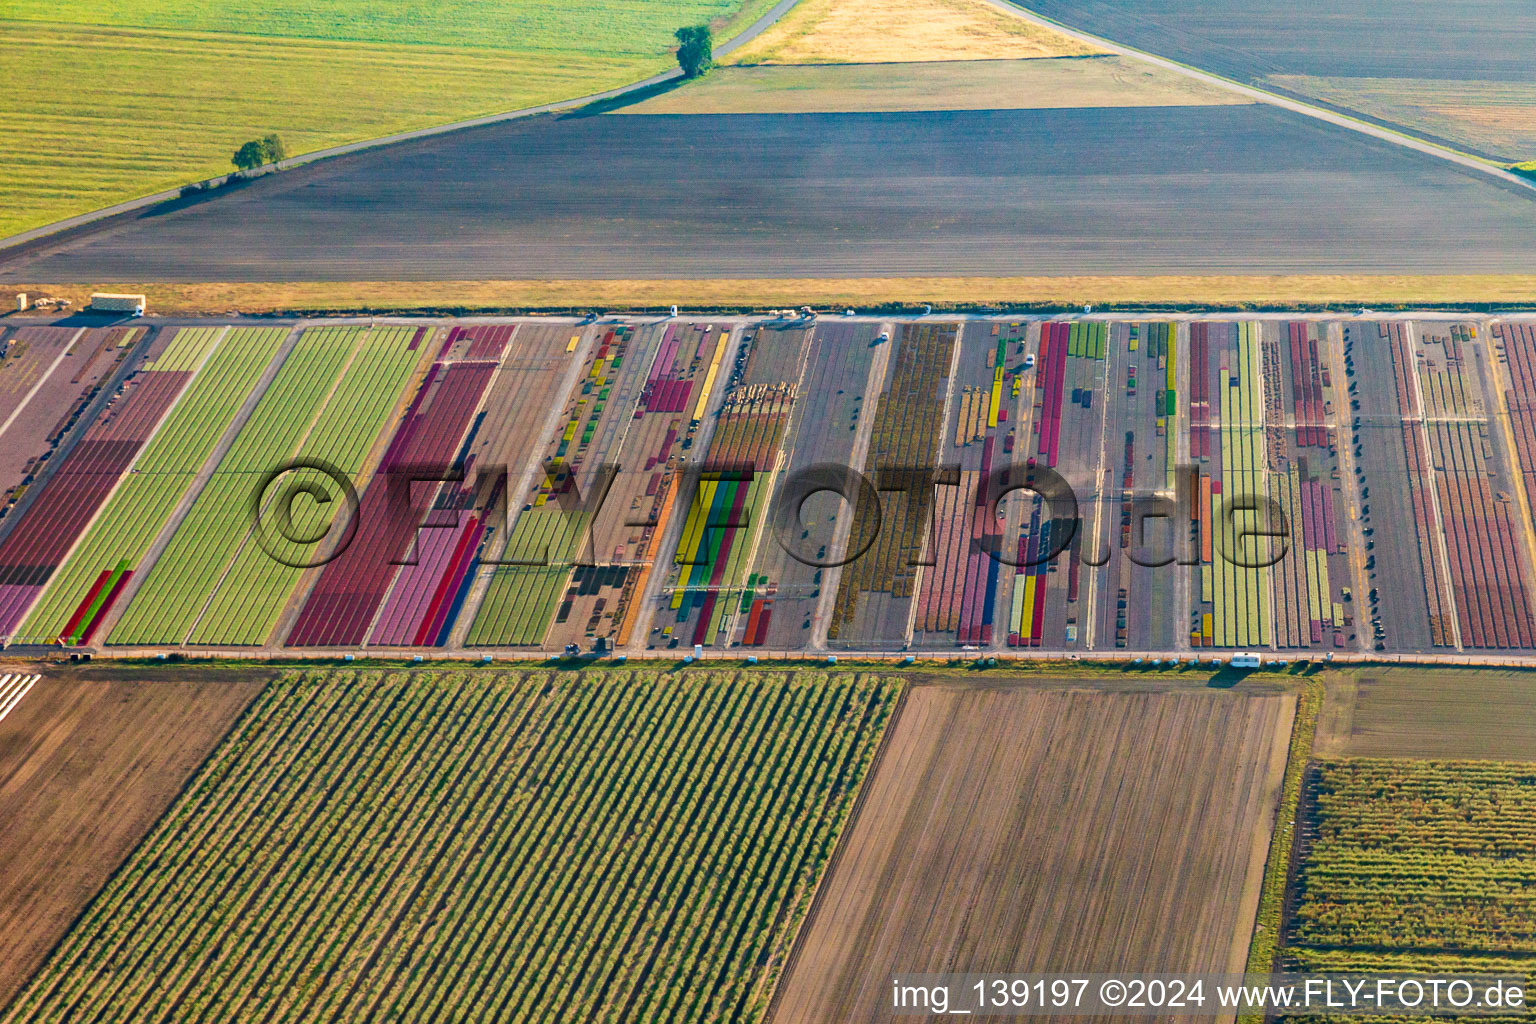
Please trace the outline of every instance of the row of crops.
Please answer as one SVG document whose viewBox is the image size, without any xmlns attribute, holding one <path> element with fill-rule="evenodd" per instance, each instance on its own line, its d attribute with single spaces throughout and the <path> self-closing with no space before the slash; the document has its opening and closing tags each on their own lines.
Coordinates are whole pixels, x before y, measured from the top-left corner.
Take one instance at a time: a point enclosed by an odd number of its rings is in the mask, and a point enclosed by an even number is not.
<svg viewBox="0 0 1536 1024">
<path fill-rule="evenodd" d="M 903 602 L 912 599 L 931 517 L 931 488 L 906 489 L 894 478 L 909 472 L 926 473 L 938 456 L 954 352 L 959 333 L 955 324 L 924 323 L 904 326 L 897 340 L 890 380 L 876 410 L 864 472 L 869 478 L 885 477 L 884 484 L 898 488 L 887 492 L 879 508 L 864 493 L 856 504 L 851 544 L 874 538 L 866 553 L 843 568 L 827 634 L 832 639 L 843 637 L 865 595 L 881 593 Z M 880 633 L 888 633 L 896 623 L 884 622 Z"/>
<path fill-rule="evenodd" d="M 339 499 L 294 503 L 294 528 L 275 539 L 278 552 L 258 542 L 252 531 L 253 499 L 278 500 L 291 487 L 312 486 L 326 493 L 337 487 L 321 470 L 294 470 L 303 479 L 284 484 L 270 499 L 256 493 L 261 481 L 274 470 L 306 459 L 324 463 L 351 480 L 360 476 L 368 453 L 422 356 L 414 327 L 327 327 L 304 332 L 200 494 L 108 639 L 115 644 L 166 644 L 253 645 L 267 642 L 287 599 L 327 534 L 326 521 L 346 507 Z"/>
<path fill-rule="evenodd" d="M 1528 515 L 1519 495 L 1528 404 L 1536 403 L 1536 331 L 1524 323 L 1481 325 L 1369 322 L 1373 366 L 1369 396 L 1333 387 L 1327 322 L 904 323 L 828 323 L 788 331 L 672 320 L 653 324 L 414 326 L 152 328 L 143 347 L 98 337 L 73 374 L 125 358 L 110 404 L 101 398 L 14 515 L 0 521 L 0 627 L 11 642 L 135 645 L 359 647 L 739 644 L 791 647 L 833 639 L 839 646 L 950 645 L 1357 648 L 1356 605 L 1405 646 L 1536 647 Z M 835 600 L 820 608 L 821 570 L 786 570 L 763 523 L 778 478 L 812 461 L 845 461 L 868 440 L 859 467 L 877 490 L 807 543 L 807 552 L 849 541 L 862 554 L 828 578 Z M 1184 568 L 1140 565 L 1162 543 L 1135 532 L 1133 498 L 1157 490 L 1190 506 Z M 1077 521 L 1022 493 L 995 518 L 973 496 L 991 470 L 1029 486 L 1035 463 L 1061 472 L 1082 502 Z M 1401 486 L 1353 424 L 1354 466 L 1342 461 L 1335 428 L 1361 404 L 1385 425 Z M 1379 543 L 1390 565 L 1420 576 L 1394 591 L 1427 603 L 1381 625 L 1372 553 Z M 857 370 L 873 364 L 886 386 L 871 410 L 856 376 L 800 375 L 807 352 L 824 347 Z M 416 487 L 405 510 L 390 505 L 391 471 L 420 461 L 465 470 L 464 480 Z M 1239 565 L 1275 554 L 1253 535 L 1275 526 L 1264 507 L 1225 515 L 1232 498 L 1269 502 L 1290 527 L 1286 553 L 1269 569 Z M 331 471 L 362 497 L 355 534 L 339 558 L 319 570 L 349 511 Z M 1196 595 L 1166 630 L 1149 626 L 1137 594 L 1166 606 L 1188 582 Z M 752 480 L 707 477 L 695 495 L 686 467 L 752 467 Z M 328 466 L 293 470 L 252 509 L 269 472 L 300 461 Z M 1502 367 L 1508 367 L 1507 424 L 1489 410 Z M 285 508 L 293 517 L 286 538 L 251 528 Z M 787 431 L 803 409 L 817 455 Z M 942 463 L 959 482 L 914 485 Z"/>
<path fill-rule="evenodd" d="M 1304 794 L 1297 867 L 1282 960 L 1303 970 L 1364 972 L 1427 971 L 1443 974 L 1495 973 L 1528 976 L 1536 943 L 1536 767 L 1522 764 L 1421 760 L 1351 759 L 1323 761 L 1310 766 Z"/>
<path fill-rule="evenodd" d="M 863 675 L 531 673 L 292 674 L 270 685 L 0 1020 L 170 1021 L 465 1020 L 758 1020 L 893 712 L 898 684 Z"/>
</svg>

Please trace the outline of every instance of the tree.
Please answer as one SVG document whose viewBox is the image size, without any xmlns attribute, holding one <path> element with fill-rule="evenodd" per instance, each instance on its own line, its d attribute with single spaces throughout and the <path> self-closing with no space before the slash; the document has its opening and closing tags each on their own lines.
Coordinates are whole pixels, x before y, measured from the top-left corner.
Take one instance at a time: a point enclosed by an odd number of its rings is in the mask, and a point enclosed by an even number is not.
<svg viewBox="0 0 1536 1024">
<path fill-rule="evenodd" d="M 249 171 L 267 164 L 279 162 L 287 157 L 286 148 L 278 135 L 270 132 L 265 137 L 248 141 L 241 146 L 232 157 L 232 162 L 239 170 Z"/>
<path fill-rule="evenodd" d="M 264 144 L 259 140 L 252 140 L 243 144 L 233 155 L 232 162 L 237 169 L 244 171 L 252 170 L 266 163 Z"/>
<path fill-rule="evenodd" d="M 677 61 L 687 79 L 699 78 L 711 67 L 713 46 L 711 28 L 706 24 L 676 29 L 675 36 L 678 42 Z"/>
</svg>

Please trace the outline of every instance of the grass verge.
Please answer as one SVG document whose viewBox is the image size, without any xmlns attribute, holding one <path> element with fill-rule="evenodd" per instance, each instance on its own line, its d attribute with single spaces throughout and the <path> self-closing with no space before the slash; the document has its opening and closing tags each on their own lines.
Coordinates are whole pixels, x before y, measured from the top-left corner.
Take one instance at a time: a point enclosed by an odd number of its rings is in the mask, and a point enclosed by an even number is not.
<svg viewBox="0 0 1536 1024">
<path fill-rule="evenodd" d="M 144 292 L 152 315 L 253 315 L 522 313 L 598 310 L 664 310 L 674 304 L 689 311 L 744 312 L 807 304 L 822 310 L 873 312 L 967 310 L 1079 310 L 1090 303 L 1097 309 L 1201 309 L 1257 310 L 1457 307 L 1475 309 L 1536 305 L 1536 275 L 1338 275 L 1076 277 L 631 280 L 507 280 L 368 282 L 171 282 L 21 283 L 0 287 L 0 307 L 14 310 L 16 293 L 67 298 L 81 307 L 94 291 Z"/>
<path fill-rule="evenodd" d="M 1324 700 L 1324 684 L 1319 678 L 1309 677 L 1301 681 L 1279 808 L 1272 836 L 1246 969 L 1248 974 L 1266 974 L 1270 972 L 1277 951 L 1287 880 L 1290 868 L 1296 815 L 1301 793 L 1304 772 L 1311 755 L 1317 719 Z M 1238 1016 L 1239 1024 L 1258 1024 L 1264 1019 L 1262 1013 Z"/>
</svg>

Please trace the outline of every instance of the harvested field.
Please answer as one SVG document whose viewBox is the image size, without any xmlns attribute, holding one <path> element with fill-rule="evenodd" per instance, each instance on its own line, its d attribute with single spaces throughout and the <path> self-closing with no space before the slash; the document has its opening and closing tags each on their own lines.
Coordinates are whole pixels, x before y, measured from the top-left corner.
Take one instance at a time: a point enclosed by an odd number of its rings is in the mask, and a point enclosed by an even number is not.
<svg viewBox="0 0 1536 1024">
<path fill-rule="evenodd" d="M 411 1019 L 461 1015 L 472 1007 L 502 1019 L 754 1021 L 760 1019 L 805 909 L 853 805 L 895 705 L 898 684 L 861 675 L 532 673 L 294 674 L 273 682 L 1 1019 L 5 1021 L 174 1017 L 194 1005 L 224 1021 L 355 1019 L 375 1015 Z"/>
<path fill-rule="evenodd" d="M 1108 55 L 1089 58 L 1043 58 L 1023 60 L 959 60 L 894 64 L 826 64 L 719 68 L 704 78 L 621 109 L 623 114 L 698 114 L 799 113 L 1164 106 L 1247 103 L 1243 97 L 1146 64 Z"/>
<path fill-rule="evenodd" d="M 738 64 L 834 64 L 1072 56 L 1098 52 L 1094 48 L 1011 13 L 984 0 L 802 0 L 772 26 L 734 52 L 728 60 Z"/>
<path fill-rule="evenodd" d="M 1453 80 L 1438 78 L 1306 76 L 1302 75 L 1271 75 L 1261 83 L 1284 92 L 1320 100 L 1329 105 L 1357 111 L 1377 120 L 1413 126 L 1424 134 L 1444 140 L 1459 148 L 1507 161 L 1526 160 L 1536 151 L 1536 86 L 1528 81 Z"/>
<path fill-rule="evenodd" d="M 0 278 L 9 281 L 224 281 L 879 277 L 1035 274 L 1463 274 L 1524 272 L 1536 259 L 1536 204 L 1526 195 L 1430 157 L 1264 105 L 1073 110 L 539 118 L 460 132 L 275 174 L 209 202 L 127 219 L 3 261 Z M 708 160 L 680 159 L 688 152 L 708 152 Z"/>
<path fill-rule="evenodd" d="M 229 672 L 208 680 L 100 678 L 92 675 L 45 675 L 0 721 L 0 839 L 0 1002 L 5 1006 L 182 789 L 186 781 L 265 683 L 265 677 Z"/>
<path fill-rule="evenodd" d="M 1419 116 L 1413 104 L 1430 102 L 1437 88 L 1448 104 L 1469 89 L 1482 90 L 1531 81 L 1529 55 L 1536 50 L 1536 11 L 1519 0 L 1471 0 L 1427 7 L 1413 0 L 1345 0 L 1341 2 L 1269 0 L 1091 0 L 1029 0 L 1028 9 L 1072 27 L 1238 80 L 1273 87 L 1297 83 L 1294 93 L 1427 136 L 1439 135 L 1444 115 Z M 1384 94 L 1395 98 L 1390 105 L 1367 97 Z M 1395 78 L 1404 83 L 1397 89 L 1386 84 Z"/>
<path fill-rule="evenodd" d="M 956 971 L 1240 971 L 1244 965 L 1287 752 L 1294 697 L 1202 692 L 1115 693 L 933 685 L 911 690 L 859 813 L 824 886 L 775 1002 L 774 1022 L 887 1021 L 890 974 Z"/>
<path fill-rule="evenodd" d="M 1327 696 L 1318 726 L 1314 754 L 1320 758 L 1363 757 L 1503 760 L 1536 762 L 1536 733 L 1528 725 L 1536 711 L 1536 691 L 1532 688 L 1530 675 L 1519 671 L 1448 669 L 1375 668 L 1328 674 Z"/>
</svg>

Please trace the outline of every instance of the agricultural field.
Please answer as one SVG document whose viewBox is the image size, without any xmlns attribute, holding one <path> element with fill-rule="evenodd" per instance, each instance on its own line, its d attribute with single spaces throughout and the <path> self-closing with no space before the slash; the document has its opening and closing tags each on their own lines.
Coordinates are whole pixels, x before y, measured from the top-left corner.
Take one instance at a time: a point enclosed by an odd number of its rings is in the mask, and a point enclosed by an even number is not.
<svg viewBox="0 0 1536 1024">
<path fill-rule="evenodd" d="M 135 672 L 99 673 L 11 663 L 0 677 L 32 681 L 23 691 L 0 684 L 0 817 L 7 823 L 0 836 L 0 954 L 0 1008 L 9 1003 L 87 905 L 129 855 L 265 683 L 267 675 L 226 671 L 218 680 L 195 680 Z"/>
<path fill-rule="evenodd" d="M 1374 971 L 1415 968 L 1445 974 L 1497 971 L 1529 977 L 1531 952 L 1536 951 L 1536 918 L 1528 899 L 1533 866 L 1530 828 L 1536 795 L 1536 775 L 1529 764 L 1444 760 L 1362 759 L 1317 761 L 1308 770 L 1293 888 L 1290 894 L 1281 962 L 1309 970 Z"/>
<path fill-rule="evenodd" d="M 983 0 L 803 0 L 755 39 L 733 52 L 728 61 L 733 65 L 796 65 L 859 64 L 949 60 L 984 60 L 1079 56 L 1099 51 Z"/>
<path fill-rule="evenodd" d="M 145 331 L 133 328 L 87 329 L 58 326 L 0 330 L 0 409 L 5 411 L 0 423 L 0 519 L 7 515 L 43 471 L 46 463 L 80 420 L 94 397 L 101 393 Z"/>
<path fill-rule="evenodd" d="M 891 1020 L 890 973 L 1082 970 L 1240 971 L 1245 961 L 1285 764 L 1295 701 L 1293 695 L 1182 690 L 1118 693 L 1041 682 L 1038 686 L 998 687 L 939 682 L 912 686 L 859 812 L 819 896 L 774 1003 L 774 1023 Z M 1023 891 L 1031 899 L 993 898 Z"/>
<path fill-rule="evenodd" d="M 292 155 L 408 130 L 586 95 L 630 83 L 667 68 L 673 28 L 711 20 L 722 43 L 769 9 L 770 0 L 650 0 L 571 5 L 545 0 L 507 0 L 491 5 L 388 4 L 371 2 L 282 3 L 254 8 L 221 0 L 189 6 L 150 0 L 126 0 L 111 4 L 23 2 L 7 4 L 0 30 L 9 68 L 7 112 L 13 129 L 0 144 L 0 160 L 9 170 L 0 184 L 0 236 L 231 171 L 230 155 L 244 141 L 276 130 Z"/>
<path fill-rule="evenodd" d="M 78 335 L 113 382 L 69 381 L 65 397 L 86 395 L 22 499 L 0 522 L 0 634 L 11 644 L 122 650 L 557 651 L 567 647 L 638 654 L 699 647 L 799 651 L 1115 651 L 1157 657 L 1253 648 L 1313 657 L 1333 652 L 1515 652 L 1536 649 L 1532 594 L 1536 337 L 1528 317 L 1350 318 L 1183 315 L 1163 319 L 786 317 L 530 319 L 149 327 Z M 83 360 L 53 328 L 25 327 L 13 337 L 48 342 L 61 373 Z"/>
<path fill-rule="evenodd" d="M 1163 0 L 1031 0 L 1026 7 L 1059 23 L 1240 81 L 1307 99 L 1428 138 L 1442 140 L 1506 161 L 1530 160 L 1533 154 L 1529 55 L 1536 47 L 1536 11 L 1516 0 L 1476 0 L 1428 8 L 1411 0 L 1345 0 L 1339 3 L 1243 0 L 1239 2 Z"/>
<path fill-rule="evenodd" d="M 1315 736 L 1314 755 L 1327 760 L 1347 757 L 1459 759 L 1536 762 L 1536 734 L 1528 727 L 1536 702 L 1529 676 L 1518 670 L 1483 669 L 1448 672 L 1401 667 L 1376 667 L 1328 673 L 1326 695 Z"/>
<path fill-rule="evenodd" d="M 1361 276 L 1526 274 L 1536 261 L 1536 207 L 1526 195 L 1442 161 L 1265 104 L 1016 110 L 966 110 L 738 115 L 611 115 L 528 119 L 427 138 L 265 177 L 215 199 L 130 219 L 35 250 L 0 257 L 0 282 L 281 282 L 444 282 L 431 305 L 458 304 L 458 288 L 479 289 L 488 281 L 681 281 L 655 288 L 653 306 L 663 307 L 711 277 L 759 282 L 710 289 L 728 309 L 780 279 L 1010 276 L 1067 277 L 1303 274 Z M 1299 298 L 1308 305 L 1349 285 L 1323 280 Z M 781 286 L 773 305 L 800 305 L 801 289 Z M 419 284 L 386 289 L 379 304 L 386 309 Z M 1081 304 L 1077 286 L 1057 284 L 1063 306 Z M 634 286 L 592 285 L 595 294 L 632 295 Z M 1170 282 L 1148 287 L 1148 302 L 1167 301 Z M 907 281 L 895 298 L 927 294 L 926 286 Z M 534 303 L 603 307 L 604 298 Z M 1259 281 L 1260 295 L 1282 285 Z"/>
<path fill-rule="evenodd" d="M 1089 57 L 922 61 L 895 63 L 756 65 L 717 68 L 705 77 L 617 109 L 622 114 L 749 114 L 1164 106 L 1247 103 L 1246 98 L 1150 65 L 1113 55 Z"/>
<path fill-rule="evenodd" d="M 227 1021 L 427 1017 L 478 1009 L 505 1018 L 760 1020 L 816 886 L 853 808 L 897 702 L 900 684 L 862 675 L 695 673 L 675 677 L 627 673 L 530 673 L 289 673 L 270 684 L 4 1013 L 3 1020 L 158 1019 L 197 1009 Z"/>
</svg>

